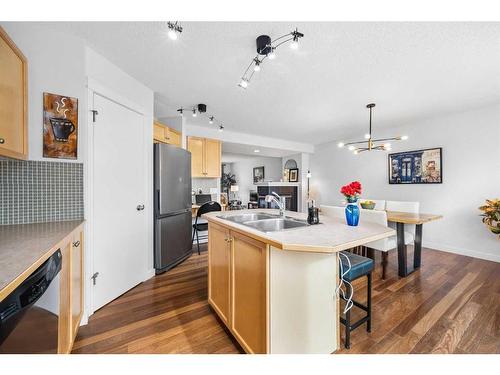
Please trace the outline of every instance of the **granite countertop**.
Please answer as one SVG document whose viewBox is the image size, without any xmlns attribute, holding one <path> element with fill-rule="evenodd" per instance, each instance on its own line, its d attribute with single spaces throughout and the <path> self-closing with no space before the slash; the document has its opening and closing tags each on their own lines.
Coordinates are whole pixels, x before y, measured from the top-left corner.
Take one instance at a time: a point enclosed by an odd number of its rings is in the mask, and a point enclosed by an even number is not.
<svg viewBox="0 0 500 375">
<path fill-rule="evenodd" d="M 61 241 L 68 241 L 68 236 L 83 223 L 83 220 L 72 221 L 11 225 L 4 225 L 0 226 L 0 300 L 4 299 L 4 289 L 15 281 L 17 285 L 24 280 L 16 280 L 35 264 L 44 261 L 62 245 Z"/>
<path fill-rule="evenodd" d="M 235 223 L 218 217 L 219 216 L 240 215 L 246 213 L 255 213 L 264 212 L 278 215 L 280 211 L 269 209 L 255 209 L 251 210 L 246 210 L 215 212 L 207 213 L 202 216 L 210 222 L 219 224 L 241 233 L 246 234 L 253 238 L 269 244 L 274 247 L 284 250 L 311 252 L 322 252 L 331 253 L 341 251 L 373 241 L 397 235 L 395 230 L 391 228 L 376 224 L 367 222 L 366 223 L 360 222 L 359 226 L 353 227 L 349 226 L 341 219 L 320 216 L 320 224 L 274 232 L 262 232 L 244 225 Z M 302 220 L 306 220 L 307 216 L 305 213 L 301 213 L 286 211 L 284 215 Z"/>
</svg>

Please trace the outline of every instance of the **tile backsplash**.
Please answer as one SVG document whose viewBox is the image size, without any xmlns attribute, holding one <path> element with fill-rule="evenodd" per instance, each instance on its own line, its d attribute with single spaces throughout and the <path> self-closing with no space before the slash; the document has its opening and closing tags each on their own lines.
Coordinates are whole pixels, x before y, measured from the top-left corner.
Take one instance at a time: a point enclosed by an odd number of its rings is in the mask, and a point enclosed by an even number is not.
<svg viewBox="0 0 500 375">
<path fill-rule="evenodd" d="M 84 215 L 83 190 L 83 163 L 73 163 L 37 161 L 22 161 L 6 159 L 0 159 L 0 225 L 72 220 L 83 219 Z"/>
</svg>

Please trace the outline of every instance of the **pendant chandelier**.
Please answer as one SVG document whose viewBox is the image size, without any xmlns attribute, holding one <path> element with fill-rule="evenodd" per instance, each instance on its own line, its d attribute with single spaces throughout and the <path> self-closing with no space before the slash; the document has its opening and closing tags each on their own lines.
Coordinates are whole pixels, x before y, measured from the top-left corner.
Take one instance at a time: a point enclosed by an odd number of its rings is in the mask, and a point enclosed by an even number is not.
<svg viewBox="0 0 500 375">
<path fill-rule="evenodd" d="M 338 147 L 342 148 L 347 146 L 347 149 L 355 154 L 359 154 L 360 152 L 376 150 L 381 151 L 391 151 L 391 143 L 388 141 L 393 141 L 408 140 L 408 135 L 385 138 L 374 139 L 372 131 L 372 110 L 375 106 L 375 103 L 371 103 L 365 106 L 369 109 L 370 114 L 369 121 L 369 132 L 364 135 L 365 140 L 359 141 L 354 141 L 346 143 L 342 142 L 338 142 Z"/>
</svg>

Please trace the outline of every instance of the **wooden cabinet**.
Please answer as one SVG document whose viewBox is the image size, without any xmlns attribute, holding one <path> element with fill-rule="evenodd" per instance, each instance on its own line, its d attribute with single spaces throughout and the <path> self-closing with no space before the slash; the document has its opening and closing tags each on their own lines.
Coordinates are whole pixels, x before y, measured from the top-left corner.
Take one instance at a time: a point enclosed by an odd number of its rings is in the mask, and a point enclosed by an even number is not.
<svg viewBox="0 0 500 375">
<path fill-rule="evenodd" d="M 153 138 L 154 142 L 158 142 L 170 144 L 181 147 L 182 143 L 182 136 L 180 132 L 165 125 L 157 121 L 154 121 L 153 126 Z"/>
<path fill-rule="evenodd" d="M 254 353 L 267 353 L 267 244 L 237 233 L 231 233 L 232 243 L 232 283 L 231 287 L 232 293 L 232 329 L 238 340 L 247 352 Z"/>
<path fill-rule="evenodd" d="M 83 231 L 77 230 L 71 234 L 70 240 L 61 248 L 62 256 L 62 265 L 60 273 L 59 325 L 58 352 L 64 354 L 70 353 L 75 339 L 77 335 L 83 313 Z"/>
<path fill-rule="evenodd" d="M 269 353 L 268 316 L 268 268 L 269 250 L 268 245 L 244 235 L 213 223 L 209 223 L 209 302 L 216 312 L 247 353 Z"/>
<path fill-rule="evenodd" d="M 27 159 L 28 152 L 27 131 L 27 60 L 2 28 L 0 28 L 0 121 L 0 156 L 3 156 L 20 159 Z"/>
<path fill-rule="evenodd" d="M 231 251 L 229 230 L 217 225 L 210 224 L 210 228 L 209 245 L 210 249 L 209 254 L 209 295 L 208 297 L 209 301 L 220 317 L 228 326 L 230 322 L 230 287 L 231 269 L 230 255 Z"/>
<path fill-rule="evenodd" d="M 221 177 L 221 142 L 217 140 L 195 137 L 187 137 L 187 148 L 191 153 L 192 177 L 216 178 Z"/>
</svg>

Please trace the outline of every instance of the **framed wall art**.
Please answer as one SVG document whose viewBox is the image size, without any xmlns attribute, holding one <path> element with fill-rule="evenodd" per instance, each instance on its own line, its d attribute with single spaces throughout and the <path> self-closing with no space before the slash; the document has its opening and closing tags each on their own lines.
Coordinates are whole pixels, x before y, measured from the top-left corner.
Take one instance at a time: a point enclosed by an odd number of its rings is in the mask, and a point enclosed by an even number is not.
<svg viewBox="0 0 500 375">
<path fill-rule="evenodd" d="M 389 184 L 429 184 L 442 183 L 443 179 L 442 148 L 432 148 L 420 150 L 394 153 L 388 155 L 389 180 Z"/>
<path fill-rule="evenodd" d="M 264 180 L 265 175 L 264 172 L 264 166 L 260 166 L 262 167 L 257 167 L 253 168 L 253 179 L 254 183 L 256 183 L 263 182 Z"/>
<path fill-rule="evenodd" d="M 298 168 L 291 168 L 289 171 L 289 182 L 298 182 Z"/>
<path fill-rule="evenodd" d="M 71 159 L 77 159 L 78 123 L 78 99 L 66 96 L 48 93 L 43 93 L 43 156 L 48 158 Z"/>
</svg>

